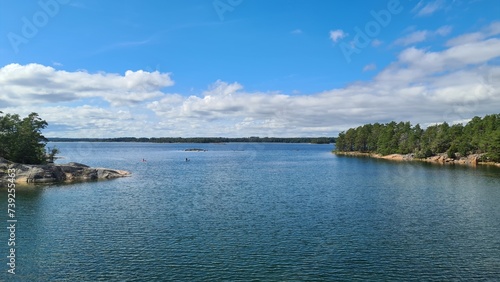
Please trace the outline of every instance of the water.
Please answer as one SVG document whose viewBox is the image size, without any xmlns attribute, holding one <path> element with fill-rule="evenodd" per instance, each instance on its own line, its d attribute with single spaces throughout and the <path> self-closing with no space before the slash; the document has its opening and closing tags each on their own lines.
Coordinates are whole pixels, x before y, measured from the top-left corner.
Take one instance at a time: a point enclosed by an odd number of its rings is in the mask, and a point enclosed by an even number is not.
<svg viewBox="0 0 500 282">
<path fill-rule="evenodd" d="M 286 144 L 154 144 L 128 143 L 56 143 L 64 158 L 58 162 L 76 161 L 90 165 L 129 170 L 133 172 L 132 177 L 107 181 L 17 189 L 16 200 L 16 276 L 7 274 L 8 230 L 0 228 L 4 243 L 0 245 L 0 252 L 4 262 L 0 280 L 7 281 L 327 281 L 500 280 L 500 169 L 493 167 L 470 168 L 459 166 L 442 166 L 415 162 L 402 163 L 366 158 L 337 157 L 331 154 L 332 145 Z M 7 190 L 2 188 L 0 201 L 6 210 Z M 205 148 L 207 152 L 183 152 L 184 148 Z M 5 212 L 3 224 L 7 227 Z"/>
</svg>

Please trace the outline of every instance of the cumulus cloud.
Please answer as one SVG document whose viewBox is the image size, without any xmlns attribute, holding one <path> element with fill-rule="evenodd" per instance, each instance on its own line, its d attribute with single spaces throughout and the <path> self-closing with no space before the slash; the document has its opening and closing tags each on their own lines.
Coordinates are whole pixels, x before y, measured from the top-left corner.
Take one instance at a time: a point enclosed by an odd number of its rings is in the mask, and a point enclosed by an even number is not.
<svg viewBox="0 0 500 282">
<path fill-rule="evenodd" d="M 0 68 L 0 105 L 33 104 L 68 102 L 84 98 L 100 98 L 115 106 L 132 104 L 157 97 L 162 95 L 161 89 L 174 84 L 168 73 L 137 71 L 126 71 L 124 75 L 109 73 L 98 73 L 92 74 L 85 71 L 68 72 L 37 64 L 22 65 L 16 64 L 10 64 Z"/>
<path fill-rule="evenodd" d="M 218 81 L 201 95 L 185 97 L 177 94 L 169 95 L 160 100 L 151 103 L 147 106 L 172 127 L 178 123 L 191 125 L 190 130 L 201 135 L 242 135 L 264 135 L 273 136 L 320 135 L 343 130 L 349 127 L 375 121 L 384 122 L 392 120 L 407 120 L 424 124 L 447 121 L 451 123 L 475 116 L 497 112 L 500 107 L 500 66 L 488 63 L 500 56 L 500 39 L 491 39 L 470 45 L 458 46 L 439 52 L 431 52 L 425 49 L 409 48 L 402 51 L 395 62 L 380 72 L 372 81 L 354 83 L 346 87 L 309 95 L 288 95 L 281 93 L 246 92 L 241 84 Z M 374 66 L 367 66 L 368 70 Z"/>
<path fill-rule="evenodd" d="M 0 69 L 0 109 L 25 115 L 32 111 L 37 112 L 50 123 L 46 136 L 81 137 L 154 136 L 334 136 L 340 131 L 366 123 L 396 121 L 410 121 L 414 123 L 428 124 L 446 121 L 451 123 L 466 120 L 476 115 L 497 113 L 500 108 L 500 39 L 492 36 L 495 26 L 483 29 L 480 38 L 462 44 L 458 41 L 443 50 L 437 51 L 414 47 L 404 48 L 393 62 L 378 72 L 371 81 L 355 82 L 347 86 L 318 93 L 289 95 L 281 92 L 247 91 L 241 83 L 217 80 L 203 91 L 190 95 L 179 93 L 166 93 L 163 88 L 172 84 L 169 74 L 151 73 L 141 71 L 127 72 L 123 75 L 102 73 L 93 75 L 83 71 L 67 72 L 39 65 L 9 65 Z M 93 99 L 109 101 L 109 105 L 93 104 Z M 364 70 L 374 70 L 375 65 L 367 65 Z M 78 102 L 78 106 L 71 105 Z"/>
<path fill-rule="evenodd" d="M 279 94 L 245 93 L 240 90 L 222 101 L 198 101 L 198 106 L 206 109 L 222 104 L 233 109 L 236 104 L 239 110 L 231 113 L 231 117 L 250 118 L 252 122 L 240 123 L 239 127 L 260 121 L 286 132 L 288 128 L 305 130 L 309 132 L 334 131 L 352 125 L 366 122 L 390 120 L 411 120 L 415 122 L 437 122 L 462 120 L 464 116 L 469 116 L 496 112 L 500 104 L 500 66 L 486 64 L 500 56 L 500 40 L 492 39 L 471 45 L 459 46 L 439 52 L 432 52 L 415 48 L 409 48 L 400 53 L 397 61 L 379 73 L 372 82 L 353 84 L 347 87 L 307 96 L 290 96 Z M 255 103 L 262 108 L 251 107 Z M 185 103 L 193 102 L 189 97 Z M 281 107 L 282 111 L 271 111 Z M 443 75 L 444 70 L 449 73 Z"/>
<path fill-rule="evenodd" d="M 98 106 L 85 105 L 79 106 L 63 106 L 54 105 L 50 106 L 40 107 L 20 106 L 1 108 L 4 113 L 17 113 L 24 117 L 32 112 L 36 112 L 50 124 L 43 132 L 45 136 L 52 137 L 92 137 L 99 138 L 125 136 L 153 136 L 158 129 L 155 122 L 151 120 L 148 116 L 140 113 L 140 111 L 135 111 L 125 108 L 105 108 Z"/>
<path fill-rule="evenodd" d="M 412 70 L 424 72 L 434 72 L 453 71 L 461 68 L 465 68 L 471 65 L 475 65 L 485 63 L 500 56 L 500 39 L 496 38 L 492 38 L 483 41 L 455 46 L 440 52 L 435 52 L 427 51 L 413 47 L 406 49 L 400 53 L 398 62 L 393 65 L 406 64 L 412 66 Z M 390 67 L 381 73 L 381 77 L 388 73 L 394 74 L 391 69 L 394 69 Z M 398 72 L 408 69 L 408 68 L 395 67 L 396 68 Z"/>
<path fill-rule="evenodd" d="M 343 31 L 344 30 L 338 29 L 336 30 L 334 30 L 330 31 L 330 39 L 335 43 L 336 43 L 340 40 L 346 37 L 348 34 Z"/>
</svg>

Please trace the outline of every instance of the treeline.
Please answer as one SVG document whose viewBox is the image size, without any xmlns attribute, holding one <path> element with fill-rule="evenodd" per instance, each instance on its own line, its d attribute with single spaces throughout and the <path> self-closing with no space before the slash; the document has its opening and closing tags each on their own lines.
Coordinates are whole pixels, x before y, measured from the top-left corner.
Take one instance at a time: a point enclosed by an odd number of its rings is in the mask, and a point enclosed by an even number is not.
<svg viewBox="0 0 500 282">
<path fill-rule="evenodd" d="M 3 114 L 0 110 L 0 156 L 14 162 L 26 164 L 39 164 L 47 162 L 47 156 L 45 151 L 45 147 L 47 140 L 41 133 L 41 130 L 47 126 L 47 122 L 39 118 L 38 113 L 32 113 L 23 119 L 17 114 L 11 114 L 1 115 Z"/>
<path fill-rule="evenodd" d="M 247 137 L 237 138 L 215 137 L 194 137 L 190 138 L 174 137 L 144 138 L 128 137 L 122 137 L 118 138 L 49 138 L 49 141 L 54 142 L 136 142 L 159 143 L 222 143 L 241 142 L 264 143 L 304 143 L 325 144 L 334 143 L 336 138 L 330 137 L 318 137 L 314 138 L 306 137 L 289 138 L 269 137 Z"/>
<path fill-rule="evenodd" d="M 423 158 L 433 156 L 442 153 L 447 153 L 449 157 L 454 158 L 466 156 L 472 154 L 484 154 L 484 160 L 500 162 L 500 114 L 494 114 L 483 117 L 475 117 L 465 125 L 461 124 L 450 125 L 446 123 L 430 126 L 423 130 L 419 124 L 413 126 L 408 122 L 392 122 L 384 124 L 377 123 L 373 124 L 368 124 L 341 132 L 336 140 L 336 151 L 343 152 L 355 151 L 379 153 L 383 155 L 394 154 L 407 154 L 414 153 L 416 158 Z"/>
</svg>

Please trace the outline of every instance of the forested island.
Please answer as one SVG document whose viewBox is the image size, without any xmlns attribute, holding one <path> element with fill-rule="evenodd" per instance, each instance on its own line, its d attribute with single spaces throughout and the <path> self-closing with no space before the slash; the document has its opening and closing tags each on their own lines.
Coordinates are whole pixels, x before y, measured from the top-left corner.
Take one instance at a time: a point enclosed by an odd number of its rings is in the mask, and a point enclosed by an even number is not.
<svg viewBox="0 0 500 282">
<path fill-rule="evenodd" d="M 406 155 L 410 158 L 422 159 L 440 156 L 449 160 L 459 160 L 473 155 L 477 156 L 477 162 L 500 162 L 500 114 L 493 114 L 482 117 L 474 117 L 466 124 L 455 124 L 451 126 L 447 123 L 438 124 L 422 129 L 419 124 L 413 126 L 408 122 L 397 122 L 367 124 L 341 132 L 336 140 L 336 148 L 334 152 L 338 154 L 366 155 L 375 154 L 383 156 L 394 154 Z"/>
</svg>

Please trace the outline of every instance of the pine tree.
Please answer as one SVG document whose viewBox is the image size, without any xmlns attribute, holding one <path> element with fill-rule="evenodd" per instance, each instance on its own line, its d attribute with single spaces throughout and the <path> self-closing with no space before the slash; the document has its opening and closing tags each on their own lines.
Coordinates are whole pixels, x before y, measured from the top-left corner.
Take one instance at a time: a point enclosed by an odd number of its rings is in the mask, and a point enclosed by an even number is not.
<svg viewBox="0 0 500 282">
<path fill-rule="evenodd" d="M 25 118 L 21 120 L 18 114 L 13 114 L 15 115 L 7 114 L 4 116 L 0 116 L 0 156 L 15 162 L 26 164 L 40 164 L 45 162 L 45 146 L 47 139 L 42 135 L 41 130 L 47 127 L 47 122 L 41 119 L 40 118 L 37 113 L 31 113 Z"/>
</svg>

